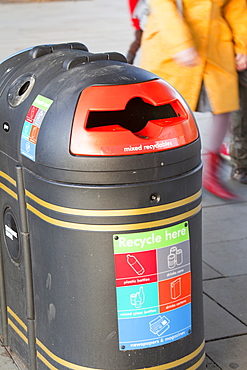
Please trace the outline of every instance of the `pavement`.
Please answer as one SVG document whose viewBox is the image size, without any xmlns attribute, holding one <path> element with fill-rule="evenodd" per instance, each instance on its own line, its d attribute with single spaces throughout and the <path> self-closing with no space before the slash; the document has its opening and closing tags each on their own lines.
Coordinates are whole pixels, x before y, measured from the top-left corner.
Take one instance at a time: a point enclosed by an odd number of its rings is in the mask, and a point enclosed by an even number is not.
<svg viewBox="0 0 247 370">
<path fill-rule="evenodd" d="M 219 199 L 203 190 L 203 270 L 205 331 L 207 362 L 207 370 L 227 370 L 231 369 L 246 370 L 247 366 L 247 229 L 246 225 L 247 215 L 247 186 L 229 179 L 230 167 L 226 161 L 222 169 L 222 174 L 228 186 L 242 196 L 242 201 L 229 202 Z M 127 0 L 96 0 L 36 2 L 21 2 L 17 0 L 11 3 L 6 0 L 0 3 L 0 61 L 16 52 L 35 45 L 77 41 L 86 44 L 90 51 L 95 52 L 115 51 L 126 54 L 134 33 L 129 17 Z M 202 156 L 204 159 L 211 123 L 211 114 L 197 113 L 196 117 L 202 140 Z M 18 358 L 4 348 L 0 346 L 0 370 L 8 370 L 25 369 Z M 140 63 L 138 55 L 134 64 Z"/>
</svg>

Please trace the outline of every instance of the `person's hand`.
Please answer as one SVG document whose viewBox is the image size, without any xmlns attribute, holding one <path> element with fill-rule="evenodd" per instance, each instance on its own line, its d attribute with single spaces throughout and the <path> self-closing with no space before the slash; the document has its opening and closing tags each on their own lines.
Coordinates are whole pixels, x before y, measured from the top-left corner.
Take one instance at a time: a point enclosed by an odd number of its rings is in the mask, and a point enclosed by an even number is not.
<svg viewBox="0 0 247 370">
<path fill-rule="evenodd" d="M 237 71 L 241 71 L 247 68 L 247 55 L 238 53 L 238 55 L 237 53 L 235 59 L 236 67 Z"/>
<path fill-rule="evenodd" d="M 199 63 L 199 56 L 195 48 L 193 47 L 186 49 L 176 54 L 172 57 L 175 62 L 181 66 L 190 67 L 194 67 L 198 65 Z"/>
</svg>

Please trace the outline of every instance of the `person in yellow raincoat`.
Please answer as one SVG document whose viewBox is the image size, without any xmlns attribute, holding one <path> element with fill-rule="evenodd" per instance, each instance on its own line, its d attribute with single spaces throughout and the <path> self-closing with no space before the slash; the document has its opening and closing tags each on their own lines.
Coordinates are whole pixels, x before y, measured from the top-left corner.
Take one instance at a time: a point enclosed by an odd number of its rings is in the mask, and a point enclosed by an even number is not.
<svg viewBox="0 0 247 370">
<path fill-rule="evenodd" d="M 177 4 L 176 0 L 149 0 L 150 11 L 142 38 L 141 51 L 141 67 L 154 73 L 170 83 L 183 97 L 193 111 L 211 111 L 213 115 L 213 128 L 211 136 L 209 151 L 204 165 L 203 186 L 212 193 L 226 199 L 233 199 L 237 197 L 224 186 L 219 175 L 220 148 L 224 137 L 229 127 L 231 112 L 239 109 L 238 79 L 237 72 L 247 68 L 247 0 L 182 0 L 182 13 Z"/>
</svg>

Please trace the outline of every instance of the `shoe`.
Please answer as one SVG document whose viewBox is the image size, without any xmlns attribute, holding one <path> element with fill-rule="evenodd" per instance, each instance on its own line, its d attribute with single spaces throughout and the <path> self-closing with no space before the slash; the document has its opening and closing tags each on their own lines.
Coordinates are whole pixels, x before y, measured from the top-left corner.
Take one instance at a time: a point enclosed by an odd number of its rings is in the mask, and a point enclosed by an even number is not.
<svg viewBox="0 0 247 370">
<path fill-rule="evenodd" d="M 233 168 L 231 172 L 231 178 L 235 180 L 241 182 L 239 183 L 247 184 L 247 168 Z"/>
<path fill-rule="evenodd" d="M 208 152 L 204 167 L 203 178 L 203 186 L 206 190 L 215 195 L 221 198 L 228 200 L 235 200 L 240 199 L 237 195 L 233 193 L 229 190 L 222 184 L 220 179 L 219 176 L 220 165 L 221 159 L 219 154 L 214 154 L 216 153 Z"/>
<path fill-rule="evenodd" d="M 229 146 L 230 146 L 229 142 L 223 142 L 220 149 L 220 155 L 224 160 L 228 161 L 232 160 L 231 159 L 229 152 Z"/>
</svg>

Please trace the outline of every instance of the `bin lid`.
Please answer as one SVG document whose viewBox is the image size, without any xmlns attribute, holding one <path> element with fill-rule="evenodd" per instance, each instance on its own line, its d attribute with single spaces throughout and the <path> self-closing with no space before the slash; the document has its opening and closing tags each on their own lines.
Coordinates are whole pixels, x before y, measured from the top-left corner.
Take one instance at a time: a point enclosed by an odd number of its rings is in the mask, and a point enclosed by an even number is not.
<svg viewBox="0 0 247 370">
<path fill-rule="evenodd" d="M 82 91 L 76 108 L 72 126 L 70 149 L 71 154 L 79 156 L 87 155 L 96 156 L 100 155 L 107 156 L 131 155 L 162 151 L 186 145 L 196 140 L 199 135 L 196 123 L 190 110 L 178 92 L 163 80 L 158 78 L 153 80 L 134 84 L 120 85 L 98 85 L 90 86 Z"/>
</svg>

